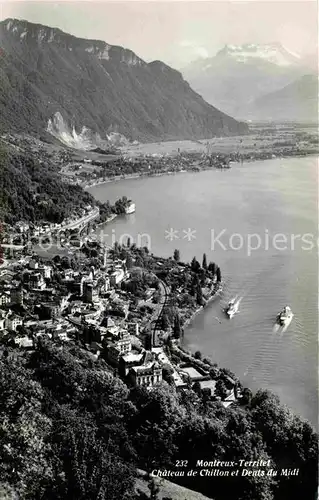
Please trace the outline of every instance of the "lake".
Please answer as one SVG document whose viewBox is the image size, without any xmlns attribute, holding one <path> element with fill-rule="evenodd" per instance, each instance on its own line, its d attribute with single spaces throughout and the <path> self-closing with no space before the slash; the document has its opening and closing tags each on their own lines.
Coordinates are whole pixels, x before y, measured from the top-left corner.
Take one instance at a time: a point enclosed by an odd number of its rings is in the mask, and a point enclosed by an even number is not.
<svg viewBox="0 0 319 500">
<path fill-rule="evenodd" d="M 243 383 L 253 389 L 267 388 L 279 395 L 281 401 L 317 426 L 317 376 L 318 372 L 317 341 L 318 324 L 317 263 L 317 205 L 318 161 L 316 157 L 307 157 L 259 161 L 234 165 L 230 170 L 218 170 L 125 180 L 93 187 L 89 190 L 97 199 L 114 201 L 124 195 L 133 199 L 136 204 L 136 213 L 117 219 L 103 228 L 105 241 L 110 242 L 121 239 L 125 243 L 129 234 L 132 241 L 148 244 L 155 255 L 172 256 L 175 248 L 180 250 L 182 260 L 189 261 L 194 255 L 201 263 L 203 252 L 207 254 L 207 260 L 216 262 L 221 268 L 224 284 L 223 295 L 199 314 L 185 331 L 184 344 L 192 351 L 200 350 L 204 356 L 235 372 Z M 274 332 L 275 316 L 287 303 L 295 314 L 286 332 Z M 241 297 L 240 312 L 231 320 L 226 319 L 223 309 L 230 299 L 236 296 Z"/>
</svg>

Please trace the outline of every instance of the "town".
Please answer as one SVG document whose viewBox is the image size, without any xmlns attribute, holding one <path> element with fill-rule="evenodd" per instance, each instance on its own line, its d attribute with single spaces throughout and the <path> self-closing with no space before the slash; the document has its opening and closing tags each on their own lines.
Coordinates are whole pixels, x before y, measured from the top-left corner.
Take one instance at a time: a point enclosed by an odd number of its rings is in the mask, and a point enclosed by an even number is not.
<svg viewBox="0 0 319 500">
<path fill-rule="evenodd" d="M 175 250 L 173 257 L 168 259 L 156 257 L 148 251 L 147 247 L 139 248 L 127 241 L 126 245 L 116 244 L 111 248 L 98 242 L 92 237 L 86 237 L 80 245 L 62 256 L 39 257 L 28 244 L 18 246 L 2 245 L 3 262 L 0 268 L 0 321 L 1 343 L 11 354 L 23 350 L 34 350 L 39 340 L 44 338 L 61 345 L 74 342 L 90 353 L 93 360 L 100 358 L 106 362 L 110 372 L 119 377 L 130 387 L 139 386 L 151 387 L 164 379 L 178 391 L 191 388 L 204 398 L 222 402 L 225 407 L 248 399 L 237 378 L 227 370 L 218 368 L 216 363 L 202 357 L 200 351 L 193 355 L 181 346 L 183 330 L 194 314 L 217 295 L 221 289 L 221 271 L 215 263 L 208 263 L 204 253 L 202 265 L 194 258 L 190 264 L 180 262 L 179 251 Z M 19 229 L 27 231 L 27 225 L 19 224 Z M 87 223 L 90 218 L 84 214 Z"/>
</svg>

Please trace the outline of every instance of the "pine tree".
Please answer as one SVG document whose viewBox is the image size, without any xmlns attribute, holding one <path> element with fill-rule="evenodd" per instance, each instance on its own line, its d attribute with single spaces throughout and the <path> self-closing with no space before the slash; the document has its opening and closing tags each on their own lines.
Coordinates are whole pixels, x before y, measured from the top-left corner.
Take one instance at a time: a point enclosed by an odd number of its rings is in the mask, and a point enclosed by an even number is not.
<svg viewBox="0 0 319 500">
<path fill-rule="evenodd" d="M 173 257 L 176 262 L 179 262 L 180 260 L 180 252 L 177 248 L 176 250 L 175 248 Z"/>
<path fill-rule="evenodd" d="M 203 254 L 202 267 L 203 269 L 207 270 L 207 258 L 205 253 Z"/>
<path fill-rule="evenodd" d="M 194 257 L 191 262 L 191 269 L 192 271 L 197 273 L 199 271 L 200 267 L 201 267 L 199 262 L 197 261 L 196 257 Z"/>
<path fill-rule="evenodd" d="M 181 335 L 181 331 L 180 318 L 178 313 L 175 317 L 173 330 L 174 338 L 179 339 Z"/>
<path fill-rule="evenodd" d="M 206 271 L 203 269 L 202 269 L 199 278 L 200 276 L 200 282 L 202 287 L 204 287 L 206 282 Z"/>
<path fill-rule="evenodd" d="M 199 396 L 201 395 L 201 387 L 199 381 L 198 381 L 194 382 L 194 383 L 192 388 L 195 393 Z"/>
<path fill-rule="evenodd" d="M 220 282 L 221 282 L 221 271 L 219 267 L 217 267 L 216 272 L 217 281 Z"/>
<path fill-rule="evenodd" d="M 197 275 L 194 275 L 192 281 L 190 290 L 190 294 L 193 296 L 195 296 L 198 290 L 199 284 L 199 279 Z"/>
<path fill-rule="evenodd" d="M 216 264 L 214 262 L 210 262 L 208 268 L 209 272 L 210 271 L 214 276 L 216 272 Z"/>
<path fill-rule="evenodd" d="M 114 243 L 113 250 L 113 254 L 114 258 L 118 258 L 119 256 L 120 250 L 120 246 L 118 242 L 117 241 Z"/>
<path fill-rule="evenodd" d="M 198 305 L 203 305 L 203 298 L 202 289 L 200 285 L 201 284 L 198 284 L 196 294 L 196 301 Z"/>
</svg>

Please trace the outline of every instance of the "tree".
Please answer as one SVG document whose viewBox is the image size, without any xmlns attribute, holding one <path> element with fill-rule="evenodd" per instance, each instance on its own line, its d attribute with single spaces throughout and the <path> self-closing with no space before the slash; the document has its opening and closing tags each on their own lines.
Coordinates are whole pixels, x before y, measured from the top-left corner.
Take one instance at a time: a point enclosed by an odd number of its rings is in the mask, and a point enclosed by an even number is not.
<svg viewBox="0 0 319 500">
<path fill-rule="evenodd" d="M 121 259 L 119 260 L 126 261 L 126 259 L 128 255 L 128 253 L 125 247 L 122 247 L 119 258 Z"/>
<path fill-rule="evenodd" d="M 211 396 L 211 389 L 207 387 L 202 389 L 202 397 L 204 401 L 206 401 L 210 400 Z"/>
<path fill-rule="evenodd" d="M 127 269 L 131 269 L 133 265 L 133 261 L 131 256 L 129 253 L 126 258 L 126 265 Z"/>
<path fill-rule="evenodd" d="M 70 259 L 68 256 L 63 256 L 61 260 L 61 265 L 63 268 L 64 269 L 70 269 L 71 266 Z"/>
<path fill-rule="evenodd" d="M 216 264 L 214 262 L 210 262 L 208 268 L 208 270 L 213 274 L 211 275 L 215 275 L 216 271 Z"/>
<path fill-rule="evenodd" d="M 196 260 L 196 256 L 195 258 L 194 256 L 191 262 L 191 270 L 196 273 L 198 272 L 200 268 L 200 263 Z"/>
<path fill-rule="evenodd" d="M 202 306 L 203 304 L 203 298 L 202 289 L 200 285 L 200 283 L 197 288 L 196 295 L 196 301 L 198 305 Z"/>
<path fill-rule="evenodd" d="M 47 440 L 52 424 L 51 419 L 42 413 L 42 406 L 45 402 L 45 396 L 40 384 L 32 379 L 30 374 L 20 362 L 12 360 L 8 363 L 0 360 L 0 390 L 1 394 L 0 411 L 0 447 L 1 451 L 0 470 L 1 481 L 9 483 L 19 493 L 18 498 L 36 498 L 41 492 L 41 482 L 49 479 L 52 471 L 49 461 L 49 448 Z"/>
<path fill-rule="evenodd" d="M 181 335 L 181 331 L 180 318 L 179 314 L 176 314 L 174 321 L 173 332 L 173 334 L 174 338 L 179 339 Z"/>
<path fill-rule="evenodd" d="M 211 379 L 215 380 L 218 376 L 219 374 L 219 370 L 217 366 L 216 367 L 212 367 L 209 372 L 210 374 Z"/>
<path fill-rule="evenodd" d="M 221 272 L 220 267 L 217 267 L 216 272 L 216 277 L 218 282 L 221 282 Z"/>
<path fill-rule="evenodd" d="M 201 269 L 199 276 L 199 279 L 202 287 L 204 287 L 206 282 L 206 273 L 205 269 Z"/>
<path fill-rule="evenodd" d="M 59 265 L 61 263 L 61 259 L 60 255 L 55 255 L 53 259 L 53 262 L 57 265 Z"/>
<path fill-rule="evenodd" d="M 215 395 L 220 397 L 221 399 L 225 399 L 225 398 L 227 395 L 227 389 L 225 384 L 223 380 L 219 379 L 220 380 L 217 380 L 215 388 Z"/>
<path fill-rule="evenodd" d="M 202 358 L 202 353 L 200 351 L 196 351 L 194 355 L 195 359 L 201 360 Z"/>
<path fill-rule="evenodd" d="M 172 367 L 169 365 L 164 365 L 163 368 L 163 380 L 165 380 L 169 385 L 173 385 L 174 384 L 173 371 Z"/>
<path fill-rule="evenodd" d="M 177 248 L 176 250 L 175 248 L 173 257 L 176 262 L 179 262 L 180 260 L 180 252 Z"/>
<path fill-rule="evenodd" d="M 200 383 L 199 381 L 195 381 L 192 388 L 195 393 L 199 396 L 201 396 L 201 388 Z"/>
<path fill-rule="evenodd" d="M 241 403 L 246 405 L 249 404 L 250 404 L 252 397 L 252 391 L 248 388 L 244 388 L 242 392 L 242 396 Z"/>
<path fill-rule="evenodd" d="M 138 254 L 135 261 L 135 265 L 138 267 L 144 267 L 144 262 L 141 256 L 139 255 Z"/>
<path fill-rule="evenodd" d="M 113 254 L 115 258 L 118 258 L 121 250 L 120 244 L 116 241 L 115 242 L 113 248 Z"/>
<path fill-rule="evenodd" d="M 144 347 L 145 349 L 150 351 L 151 350 L 153 346 L 152 345 L 152 333 L 149 331 L 144 334 Z"/>
<path fill-rule="evenodd" d="M 123 462 L 116 453 L 110 453 L 108 448 L 115 448 L 109 437 L 105 443 L 104 439 L 97 436 L 97 429 L 92 420 L 88 415 L 81 416 L 80 412 L 62 408 L 51 438 L 52 446 L 52 451 L 56 456 L 54 477 L 48 498 L 76 498 L 80 500 L 85 500 L 96 498 L 103 500 L 116 500 L 120 498 L 127 498 L 128 493 L 133 490 L 135 470 Z"/>
<path fill-rule="evenodd" d="M 207 260 L 205 252 L 203 255 L 202 268 L 206 270 L 207 270 Z"/>
<path fill-rule="evenodd" d="M 196 273 L 193 277 L 191 284 L 190 290 L 190 294 L 193 296 L 195 296 L 197 292 L 199 287 L 200 287 L 200 283 L 199 278 L 197 274 Z"/>
</svg>

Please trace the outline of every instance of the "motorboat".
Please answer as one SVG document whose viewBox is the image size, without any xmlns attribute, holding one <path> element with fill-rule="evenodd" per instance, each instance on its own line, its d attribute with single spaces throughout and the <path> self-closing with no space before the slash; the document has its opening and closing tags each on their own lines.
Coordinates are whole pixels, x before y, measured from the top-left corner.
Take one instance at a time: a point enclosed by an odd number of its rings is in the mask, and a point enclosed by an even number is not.
<svg viewBox="0 0 319 500">
<path fill-rule="evenodd" d="M 239 308 L 239 300 L 237 300 L 237 297 L 230 301 L 225 309 L 225 311 L 229 318 L 230 319 L 238 312 Z"/>
<path fill-rule="evenodd" d="M 282 326 L 288 326 L 290 323 L 293 317 L 293 314 L 291 309 L 289 306 L 285 306 L 281 312 L 277 315 L 277 323 Z"/>
</svg>

